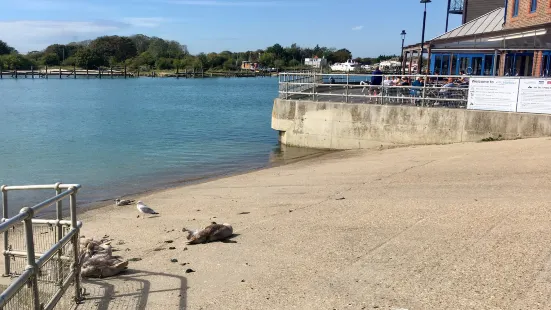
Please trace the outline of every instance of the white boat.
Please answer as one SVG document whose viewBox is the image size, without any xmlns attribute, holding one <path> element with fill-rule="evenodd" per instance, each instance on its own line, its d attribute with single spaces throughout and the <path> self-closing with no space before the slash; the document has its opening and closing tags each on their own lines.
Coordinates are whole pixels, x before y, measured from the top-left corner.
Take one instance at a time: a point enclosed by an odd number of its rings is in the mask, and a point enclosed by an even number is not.
<svg viewBox="0 0 551 310">
<path fill-rule="evenodd" d="M 348 60 L 344 63 L 336 63 L 331 66 L 331 70 L 334 71 L 341 71 L 346 72 L 355 71 L 359 70 L 360 66 L 361 65 L 351 60 Z"/>
</svg>

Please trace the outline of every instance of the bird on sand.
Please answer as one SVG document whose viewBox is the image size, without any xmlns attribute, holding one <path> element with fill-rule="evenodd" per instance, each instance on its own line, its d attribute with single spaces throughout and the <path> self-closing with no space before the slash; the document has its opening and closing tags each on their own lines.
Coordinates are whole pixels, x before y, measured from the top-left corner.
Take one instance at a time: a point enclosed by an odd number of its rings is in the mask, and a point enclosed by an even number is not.
<svg viewBox="0 0 551 310">
<path fill-rule="evenodd" d="M 157 215 L 159 213 L 150 208 L 141 201 L 138 201 L 137 204 L 137 208 L 139 212 L 143 213 L 143 218 L 145 218 L 145 214 Z M 139 215 L 138 216 L 139 218 Z"/>
<path fill-rule="evenodd" d="M 124 199 L 124 200 L 119 199 L 115 199 L 116 205 L 118 206 L 122 206 L 129 205 L 133 203 L 134 203 L 135 200 Z"/>
</svg>

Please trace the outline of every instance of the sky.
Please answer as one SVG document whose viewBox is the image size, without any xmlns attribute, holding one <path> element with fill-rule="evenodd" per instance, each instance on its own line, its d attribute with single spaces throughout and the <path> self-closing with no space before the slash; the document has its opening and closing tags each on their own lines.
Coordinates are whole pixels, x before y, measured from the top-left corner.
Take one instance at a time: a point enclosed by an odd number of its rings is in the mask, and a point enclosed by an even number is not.
<svg viewBox="0 0 551 310">
<path fill-rule="evenodd" d="M 423 15 L 423 5 L 417 0 L 255 0 L 0 0 L 0 39 L 24 53 L 35 50 L 41 50 L 53 43 L 63 44 L 90 39 L 103 35 L 130 35 L 139 33 L 177 41 L 188 46 L 189 51 L 194 54 L 202 52 L 241 51 L 262 49 L 277 43 L 287 47 L 293 43 L 306 47 L 323 46 L 349 49 L 355 57 L 375 57 L 382 54 L 399 54 L 401 46 L 400 32 L 404 29 L 407 33 L 405 45 L 419 43 L 421 38 Z M 447 0 L 433 0 L 427 7 L 427 20 L 426 39 L 432 39 L 445 31 Z M 450 30 L 460 25 L 460 15 L 451 15 Z"/>
</svg>

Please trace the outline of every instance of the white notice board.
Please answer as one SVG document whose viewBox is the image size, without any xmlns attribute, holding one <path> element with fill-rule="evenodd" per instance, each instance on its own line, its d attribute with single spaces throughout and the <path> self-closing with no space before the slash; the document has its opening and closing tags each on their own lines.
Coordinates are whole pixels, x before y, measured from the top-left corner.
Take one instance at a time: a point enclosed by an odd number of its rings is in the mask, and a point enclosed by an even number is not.
<svg viewBox="0 0 551 310">
<path fill-rule="evenodd" d="M 536 113 L 551 114 L 551 79 L 521 79 L 520 81 L 518 103 L 517 111 L 519 112 Z"/>
<path fill-rule="evenodd" d="M 467 109 L 478 110 L 488 110 L 495 111 L 516 112 L 519 84 L 519 79 L 499 78 L 470 78 L 468 101 Z"/>
</svg>

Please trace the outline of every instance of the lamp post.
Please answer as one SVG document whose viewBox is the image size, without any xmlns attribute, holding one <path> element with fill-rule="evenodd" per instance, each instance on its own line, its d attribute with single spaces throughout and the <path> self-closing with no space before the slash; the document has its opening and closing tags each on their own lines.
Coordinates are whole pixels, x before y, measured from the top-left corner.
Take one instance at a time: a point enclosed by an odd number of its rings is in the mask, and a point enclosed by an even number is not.
<svg viewBox="0 0 551 310">
<path fill-rule="evenodd" d="M 404 45 L 406 34 L 407 34 L 405 30 L 402 30 L 401 34 L 402 42 L 401 51 L 401 55 L 400 59 L 401 59 L 402 72 L 403 76 L 405 73 L 404 56 Z"/>
<path fill-rule="evenodd" d="M 418 72 L 420 73 L 422 69 L 423 65 L 424 44 L 425 40 L 426 17 L 427 15 L 427 3 L 431 3 L 431 0 L 421 0 L 420 3 L 424 4 L 424 9 L 423 24 L 422 35 L 421 50 L 419 62 Z"/>
</svg>

